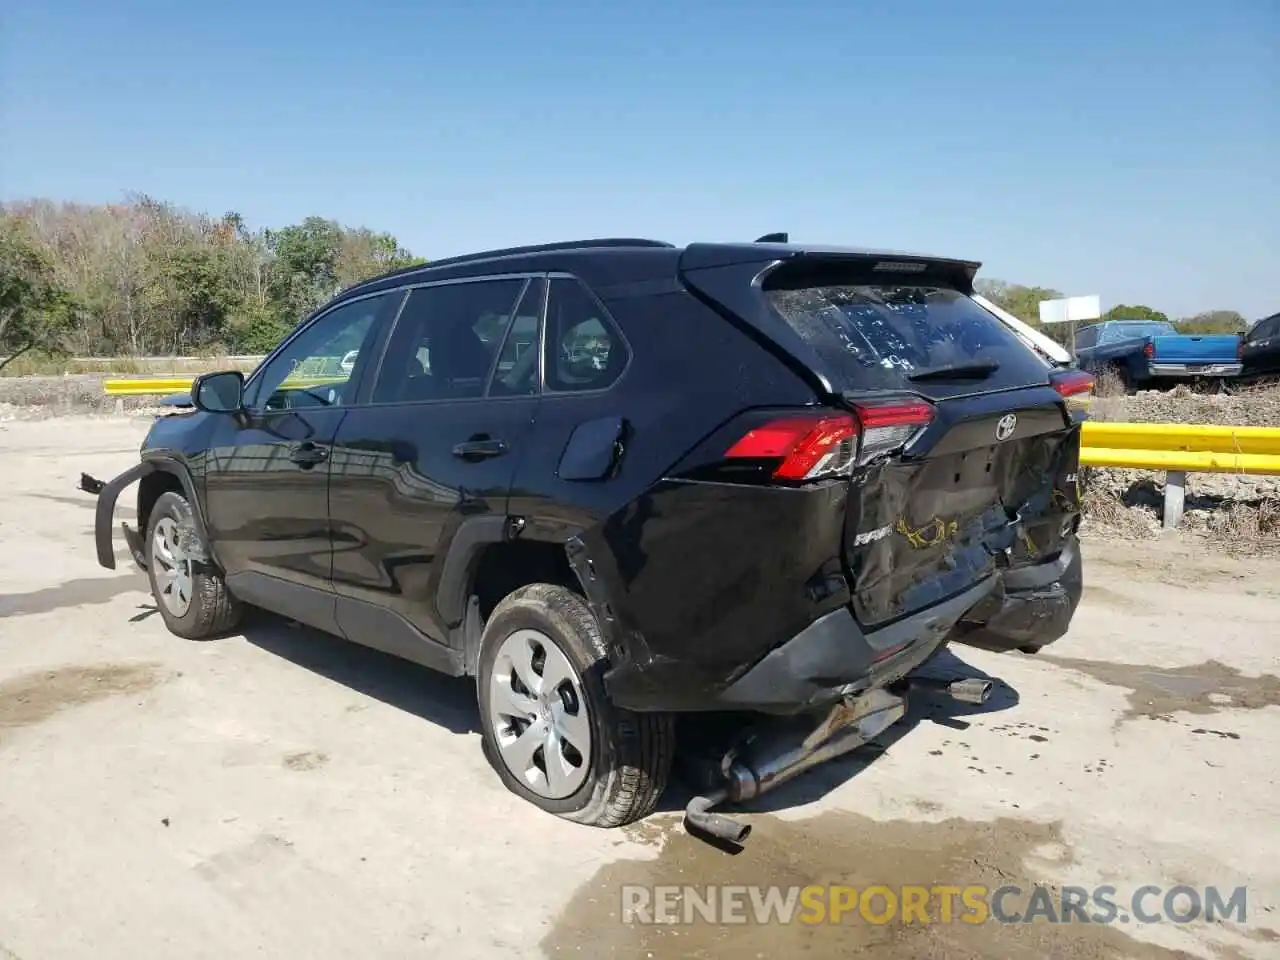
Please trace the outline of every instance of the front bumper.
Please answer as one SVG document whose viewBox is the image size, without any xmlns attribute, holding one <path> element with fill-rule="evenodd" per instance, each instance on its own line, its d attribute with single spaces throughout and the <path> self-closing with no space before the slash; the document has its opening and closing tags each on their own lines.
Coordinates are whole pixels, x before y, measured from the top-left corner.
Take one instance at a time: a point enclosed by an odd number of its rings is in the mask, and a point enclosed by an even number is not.
<svg viewBox="0 0 1280 960">
<path fill-rule="evenodd" d="M 624 665 L 605 677 L 611 699 L 622 708 L 638 711 L 748 711 L 785 716 L 805 712 L 897 682 L 930 657 L 945 643 L 964 614 L 982 602 L 998 585 L 998 576 L 991 576 L 956 596 L 875 631 L 864 632 L 848 607 L 841 607 L 821 617 L 727 683 L 711 684 L 702 681 L 683 662 L 654 662 Z"/>
<path fill-rule="evenodd" d="M 81 475 L 81 490 L 97 494 L 94 529 L 96 553 L 99 564 L 108 569 L 116 569 L 116 560 L 112 540 L 112 523 L 115 505 L 121 492 L 126 488 L 156 470 L 156 465 L 148 461 L 143 461 L 108 482 L 95 481 L 87 475 Z M 146 562 L 140 533 L 122 522 L 122 531 L 135 563 L 145 570 Z"/>
<path fill-rule="evenodd" d="M 1239 362 L 1213 363 L 1168 363 L 1152 362 L 1147 366 L 1151 377 L 1183 378 L 1206 377 L 1233 377 L 1241 375 L 1243 364 Z"/>
</svg>

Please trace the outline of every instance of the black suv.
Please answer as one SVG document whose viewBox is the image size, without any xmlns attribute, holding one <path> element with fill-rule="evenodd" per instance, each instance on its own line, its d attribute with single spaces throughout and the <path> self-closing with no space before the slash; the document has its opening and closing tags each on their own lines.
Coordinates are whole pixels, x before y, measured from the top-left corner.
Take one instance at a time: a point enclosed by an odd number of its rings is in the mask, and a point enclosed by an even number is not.
<svg viewBox="0 0 1280 960">
<path fill-rule="evenodd" d="M 583 823 L 616 826 L 652 811 L 671 770 L 677 715 L 701 714 L 695 732 L 729 716 L 757 720 L 716 755 L 710 792 L 692 805 L 690 823 L 740 840 L 746 832 L 706 808 L 755 795 L 817 761 L 865 741 L 899 718 L 914 670 L 953 638 L 993 649 L 1034 650 L 1064 634 L 1080 597 L 1077 399 L 1093 384 L 1081 371 L 1054 367 L 970 296 L 977 262 L 772 242 L 675 245 L 645 240 L 598 240 L 505 250 L 445 260 L 383 276 L 346 291 L 302 323 L 246 380 L 238 371 L 201 376 L 192 387 L 193 411 L 156 419 L 134 468 L 106 484 L 85 480 L 99 494 L 96 535 L 99 563 L 113 568 L 112 510 L 120 490 L 137 480 L 138 530 L 123 530 L 171 632 L 192 639 L 233 630 L 246 603 L 478 684 L 485 753 L 507 787 L 546 810 Z M 959 699 L 982 700 L 991 686 L 981 679 L 950 686 Z"/>
<path fill-rule="evenodd" d="M 1241 358 L 1243 365 L 1242 375 L 1246 377 L 1258 375 L 1273 375 L 1280 374 L 1280 313 L 1276 313 L 1255 323 L 1242 338 L 1241 349 Z"/>
</svg>

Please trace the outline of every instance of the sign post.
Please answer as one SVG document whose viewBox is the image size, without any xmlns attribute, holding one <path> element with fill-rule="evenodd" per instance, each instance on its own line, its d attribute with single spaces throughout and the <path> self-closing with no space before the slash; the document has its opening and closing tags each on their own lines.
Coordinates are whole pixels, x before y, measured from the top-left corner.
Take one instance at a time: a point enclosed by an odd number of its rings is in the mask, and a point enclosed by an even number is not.
<svg viewBox="0 0 1280 960">
<path fill-rule="evenodd" d="M 1068 323 L 1068 348 L 1074 361 L 1076 357 L 1075 344 L 1076 324 L 1083 321 L 1097 320 L 1101 316 L 1100 299 L 1097 295 L 1060 298 L 1040 301 L 1039 306 L 1039 316 L 1042 324 L 1061 323 Z"/>
</svg>

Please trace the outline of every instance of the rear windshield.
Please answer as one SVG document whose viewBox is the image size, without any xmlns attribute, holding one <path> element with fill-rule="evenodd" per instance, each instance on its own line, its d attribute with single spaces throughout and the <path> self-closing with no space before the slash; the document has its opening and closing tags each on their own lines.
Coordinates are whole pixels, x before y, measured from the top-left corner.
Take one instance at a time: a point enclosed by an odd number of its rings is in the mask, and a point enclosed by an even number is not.
<svg viewBox="0 0 1280 960">
<path fill-rule="evenodd" d="M 792 328 L 808 343 L 839 380 L 838 389 L 914 389 L 931 394 L 937 386 L 964 386 L 967 391 L 999 389 L 1047 382 L 1048 366 L 998 319 L 964 294 L 945 287 L 859 284 L 810 286 L 797 289 L 766 289 L 766 297 Z M 998 366 L 987 378 L 958 381 L 910 381 L 911 375 L 944 367 L 988 363 Z"/>
<path fill-rule="evenodd" d="M 1170 323 L 1155 321 L 1113 321 L 1104 326 L 1100 342 L 1110 342 L 1139 337 L 1148 337 L 1172 335 L 1178 334 L 1176 328 Z"/>
</svg>

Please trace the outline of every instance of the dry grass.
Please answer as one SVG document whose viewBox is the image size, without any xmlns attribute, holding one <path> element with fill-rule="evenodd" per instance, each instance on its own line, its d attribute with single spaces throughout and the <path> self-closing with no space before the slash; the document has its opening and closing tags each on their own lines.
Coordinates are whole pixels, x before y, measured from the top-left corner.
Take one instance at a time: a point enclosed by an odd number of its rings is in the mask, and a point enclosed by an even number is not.
<svg viewBox="0 0 1280 960">
<path fill-rule="evenodd" d="M 1253 503 L 1229 503 L 1208 514 L 1206 534 L 1207 539 L 1229 552 L 1249 554 L 1266 553 L 1280 553 L 1280 498 L 1266 498 Z"/>
<path fill-rule="evenodd" d="M 4 377 L 51 376 L 66 376 L 88 374 L 114 375 L 118 376 L 143 375 L 195 374 L 230 369 L 252 370 L 258 360 L 213 355 L 205 357 L 175 358 L 167 357 L 69 358 L 54 358 L 25 354 L 12 361 L 0 373 Z"/>
</svg>

